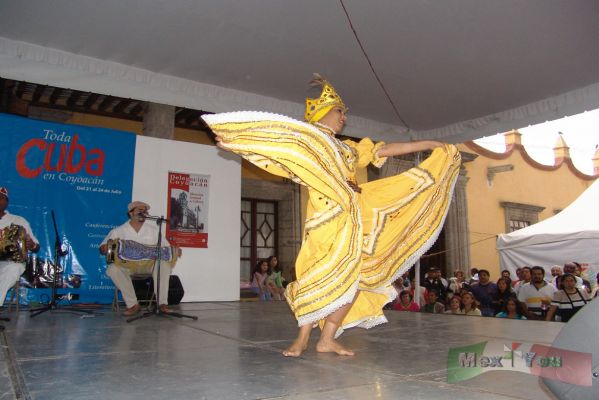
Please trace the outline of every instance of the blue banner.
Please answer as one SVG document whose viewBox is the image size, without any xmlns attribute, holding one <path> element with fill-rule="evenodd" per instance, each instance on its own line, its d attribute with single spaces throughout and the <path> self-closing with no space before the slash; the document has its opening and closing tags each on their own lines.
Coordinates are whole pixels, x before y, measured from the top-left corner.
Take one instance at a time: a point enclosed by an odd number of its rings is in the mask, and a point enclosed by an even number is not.
<svg viewBox="0 0 599 400">
<path fill-rule="evenodd" d="M 48 302 L 54 273 L 55 245 L 56 237 L 52 215 L 54 211 L 59 236 L 69 254 L 60 259 L 63 270 L 58 275 L 58 287 L 61 294 L 70 293 L 81 302 L 109 303 L 112 299 L 112 281 L 105 274 L 105 260 L 99 254 L 99 245 L 110 229 L 123 223 L 126 218 L 127 203 L 131 202 L 136 135 L 131 133 L 109 129 L 53 123 L 0 114 L 0 157 L 3 172 L 0 181 L 0 186 L 6 186 L 9 191 L 9 212 L 26 218 L 40 243 L 40 251 L 33 257 L 29 257 L 22 283 L 27 287 L 25 302 Z"/>
</svg>

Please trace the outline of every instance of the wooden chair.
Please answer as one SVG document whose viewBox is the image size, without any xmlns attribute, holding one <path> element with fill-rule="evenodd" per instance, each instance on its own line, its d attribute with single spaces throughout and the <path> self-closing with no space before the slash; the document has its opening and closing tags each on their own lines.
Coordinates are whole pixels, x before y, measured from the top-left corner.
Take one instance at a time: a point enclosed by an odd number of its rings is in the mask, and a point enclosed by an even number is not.
<svg viewBox="0 0 599 400">
<path fill-rule="evenodd" d="M 149 299 L 140 299 L 138 296 L 138 303 L 141 305 L 145 305 L 147 309 L 154 303 L 156 303 L 156 299 L 155 294 L 153 288 L 147 289 L 152 291 L 151 295 Z M 120 312 L 120 306 L 119 293 L 120 293 L 119 289 L 115 285 L 114 290 L 114 295 L 112 305 L 112 311 L 116 312 Z M 132 274 L 131 278 L 133 282 L 138 281 L 144 281 L 149 278 L 152 278 L 152 274 Z"/>
</svg>

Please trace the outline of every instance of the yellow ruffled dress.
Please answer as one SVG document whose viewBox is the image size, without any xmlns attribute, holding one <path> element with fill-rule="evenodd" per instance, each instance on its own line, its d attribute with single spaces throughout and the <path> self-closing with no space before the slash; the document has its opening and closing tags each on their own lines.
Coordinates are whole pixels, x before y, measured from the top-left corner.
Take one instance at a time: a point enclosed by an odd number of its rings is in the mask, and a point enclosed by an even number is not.
<svg viewBox="0 0 599 400">
<path fill-rule="evenodd" d="M 296 261 L 297 280 L 289 284 L 286 291 L 286 298 L 300 325 L 322 322 L 327 315 L 356 298 L 338 333 L 347 328 L 357 326 L 368 328 L 387 321 L 381 308 L 397 295 L 391 283 L 409 269 L 437 238 L 445 219 L 460 166 L 460 154 L 454 145 L 448 145 L 434 150 L 431 156 L 419 165 L 401 174 L 360 185 L 361 193 L 356 193 L 347 182 L 354 181 L 357 170 L 371 163 L 380 168 L 386 159 L 377 157 L 376 153 L 382 142 L 375 144 L 367 138 L 357 143 L 350 141 L 341 142 L 324 129 L 280 115 L 260 112 L 236 112 L 203 116 L 204 120 L 221 139 L 222 146 L 240 155 L 264 170 L 307 186 L 309 197 L 303 242 Z"/>
</svg>

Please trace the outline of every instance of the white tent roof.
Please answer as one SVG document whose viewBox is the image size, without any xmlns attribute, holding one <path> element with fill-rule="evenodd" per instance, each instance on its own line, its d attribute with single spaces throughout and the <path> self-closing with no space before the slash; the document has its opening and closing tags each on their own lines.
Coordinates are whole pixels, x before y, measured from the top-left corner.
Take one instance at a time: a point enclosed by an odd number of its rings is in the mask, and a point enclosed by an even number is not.
<svg viewBox="0 0 599 400">
<path fill-rule="evenodd" d="M 491 1 L 469 0 L 423 1 L 403 0 L 309 0 L 293 1 L 271 0 L 90 0 L 68 1 L 1 0 L 0 5 L 0 77 L 217 112 L 246 109 L 270 111 L 301 118 L 303 97 L 310 95 L 305 86 L 313 72 L 320 72 L 334 83 L 350 107 L 352 116 L 346 133 L 356 136 L 369 135 L 376 139 L 401 140 L 410 137 L 438 137 L 455 143 L 599 107 L 599 23 L 599 3 L 595 0 L 513 0 Z M 370 60 L 384 87 L 384 91 L 369 67 Z M 399 118 L 385 92 L 397 107 Z M 366 60 L 360 43 L 370 58 Z M 361 41 L 356 40 L 352 27 Z"/>
<path fill-rule="evenodd" d="M 525 228 L 506 234 L 499 235 L 497 242 L 497 248 L 500 254 L 502 268 L 538 265 L 548 268 L 556 264 L 563 264 L 570 261 L 576 261 L 599 267 L 599 208 L 599 180 L 597 180 L 571 204 L 557 215 Z"/>
</svg>

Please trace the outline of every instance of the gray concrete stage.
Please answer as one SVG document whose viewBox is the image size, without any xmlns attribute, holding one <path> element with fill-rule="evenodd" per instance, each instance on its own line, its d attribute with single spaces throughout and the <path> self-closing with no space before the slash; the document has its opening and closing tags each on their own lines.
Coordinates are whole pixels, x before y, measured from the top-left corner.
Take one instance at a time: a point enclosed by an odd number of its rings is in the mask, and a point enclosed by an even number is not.
<svg viewBox="0 0 599 400">
<path fill-rule="evenodd" d="M 279 354 L 296 334 L 295 322 L 284 302 L 192 303 L 181 305 L 180 311 L 200 317 L 198 321 L 153 317 L 128 324 L 123 317 L 107 309 L 94 318 L 82 318 L 76 315 L 60 313 L 46 313 L 31 319 L 25 310 L 6 324 L 6 331 L 0 334 L 0 399 L 27 398 L 48 400 L 85 399 L 292 399 L 298 400 L 319 399 L 553 399 L 537 377 L 509 371 L 487 373 L 470 380 L 451 385 L 446 382 L 447 353 L 450 347 L 468 345 L 491 339 L 551 344 L 563 325 L 556 323 L 386 311 L 390 323 L 369 330 L 351 329 L 340 340 L 358 353 L 352 358 L 314 352 L 314 343 L 320 331 L 314 329 L 310 349 L 299 359 L 285 358 Z"/>
</svg>

